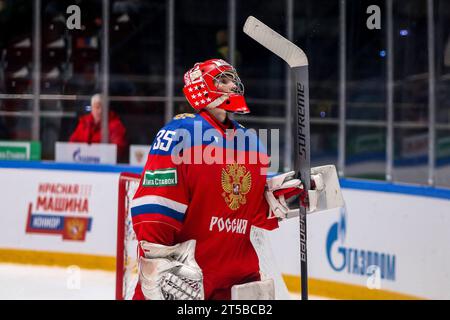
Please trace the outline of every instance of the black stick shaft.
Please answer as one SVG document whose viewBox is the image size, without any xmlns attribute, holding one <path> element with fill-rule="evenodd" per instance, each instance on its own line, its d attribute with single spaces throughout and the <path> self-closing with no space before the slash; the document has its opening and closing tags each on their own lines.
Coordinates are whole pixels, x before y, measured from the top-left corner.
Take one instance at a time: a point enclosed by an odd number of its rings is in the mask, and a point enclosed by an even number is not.
<svg viewBox="0 0 450 320">
<path fill-rule="evenodd" d="M 295 122 L 295 169 L 304 186 L 305 190 L 310 190 L 310 137 L 309 95 L 308 66 L 301 66 L 292 69 L 295 81 L 294 84 Z M 300 204 L 300 212 L 299 216 L 300 230 L 300 256 L 301 278 L 301 296 L 302 300 L 308 300 L 308 276 L 307 253 L 307 209 Z"/>
</svg>

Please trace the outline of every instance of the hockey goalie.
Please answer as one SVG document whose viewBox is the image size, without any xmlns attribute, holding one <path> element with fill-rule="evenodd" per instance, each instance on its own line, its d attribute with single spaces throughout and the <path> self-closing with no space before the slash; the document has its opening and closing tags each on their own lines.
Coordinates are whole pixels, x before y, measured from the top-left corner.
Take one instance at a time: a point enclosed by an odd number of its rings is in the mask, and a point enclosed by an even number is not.
<svg viewBox="0 0 450 320">
<path fill-rule="evenodd" d="M 312 177 L 313 190 L 305 191 L 300 180 L 296 179 L 293 171 L 267 178 L 268 154 L 255 135 L 229 117 L 229 113 L 250 113 L 244 97 L 244 87 L 234 67 L 222 60 L 214 59 L 196 64 L 184 76 L 184 96 L 197 113 L 178 115 L 158 132 L 141 176 L 139 186 L 131 203 L 131 213 L 133 226 L 138 242 L 139 268 L 139 278 L 133 299 L 165 300 L 236 299 L 274 299 L 273 281 L 261 275 L 257 255 L 250 239 L 250 228 L 254 226 L 270 230 L 277 228 L 280 220 L 298 215 L 298 209 L 290 208 L 289 199 L 298 195 L 310 212 L 325 209 L 336 204 L 340 193 L 338 180 L 333 166 L 313 168 Z M 247 138 L 247 143 L 235 143 L 242 132 Z"/>
</svg>

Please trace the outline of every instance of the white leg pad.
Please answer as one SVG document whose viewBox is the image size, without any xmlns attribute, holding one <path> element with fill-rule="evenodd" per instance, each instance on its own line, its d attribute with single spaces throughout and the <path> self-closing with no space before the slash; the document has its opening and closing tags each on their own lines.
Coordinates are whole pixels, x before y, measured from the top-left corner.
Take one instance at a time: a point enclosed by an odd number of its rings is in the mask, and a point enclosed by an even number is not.
<svg viewBox="0 0 450 320">
<path fill-rule="evenodd" d="M 266 279 L 266 280 L 251 282 L 243 284 L 238 285 L 234 285 L 231 290 L 231 300 L 275 300 L 275 292 L 274 283 L 273 279 Z"/>
</svg>

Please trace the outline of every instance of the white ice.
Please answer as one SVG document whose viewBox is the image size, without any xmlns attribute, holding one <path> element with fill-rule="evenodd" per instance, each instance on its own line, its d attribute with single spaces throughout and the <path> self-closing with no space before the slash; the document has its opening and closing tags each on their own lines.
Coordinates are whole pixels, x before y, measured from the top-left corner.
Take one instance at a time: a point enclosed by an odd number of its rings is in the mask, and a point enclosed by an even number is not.
<svg viewBox="0 0 450 320">
<path fill-rule="evenodd" d="M 45 300 L 109 300 L 115 298 L 115 273 L 106 271 L 81 269 L 74 267 L 55 267 L 28 265 L 11 264 L 0 264 L 0 299 L 5 300 L 15 300 L 17 299 L 30 300 L 40 299 Z"/>
<path fill-rule="evenodd" d="M 98 300 L 110 300 L 115 298 L 115 272 L 96 270 L 80 269 L 76 267 L 56 267 L 16 264 L 6 264 L 0 264 L 0 300 Z M 299 294 L 292 294 L 294 299 L 299 299 Z M 310 296 L 310 299 L 324 299 L 316 296 Z"/>
</svg>

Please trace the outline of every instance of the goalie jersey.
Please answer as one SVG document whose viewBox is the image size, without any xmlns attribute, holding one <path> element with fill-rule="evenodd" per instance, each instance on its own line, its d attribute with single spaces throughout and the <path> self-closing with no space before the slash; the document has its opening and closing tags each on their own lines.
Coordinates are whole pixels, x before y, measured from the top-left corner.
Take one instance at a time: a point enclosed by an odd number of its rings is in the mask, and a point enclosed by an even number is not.
<svg viewBox="0 0 450 320">
<path fill-rule="evenodd" d="M 195 258 L 203 272 L 204 280 L 205 299 L 230 299 L 232 285 L 260 280 L 258 257 L 250 240 L 250 231 L 252 225 L 270 230 L 278 227 L 277 219 L 267 219 L 269 207 L 264 197 L 268 159 L 267 153 L 253 130 L 247 130 L 232 119 L 225 124 L 221 123 L 203 109 L 197 114 L 182 114 L 177 116 L 157 133 L 142 174 L 139 186 L 131 204 L 131 211 L 133 226 L 137 239 L 169 246 L 192 239 L 196 240 Z M 144 299 L 138 283 L 135 293 L 134 299 Z"/>
</svg>

